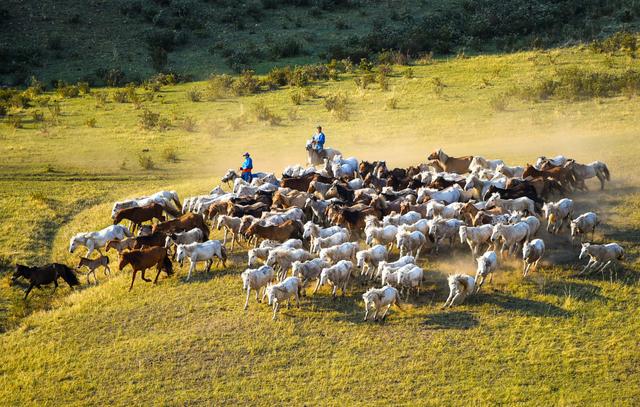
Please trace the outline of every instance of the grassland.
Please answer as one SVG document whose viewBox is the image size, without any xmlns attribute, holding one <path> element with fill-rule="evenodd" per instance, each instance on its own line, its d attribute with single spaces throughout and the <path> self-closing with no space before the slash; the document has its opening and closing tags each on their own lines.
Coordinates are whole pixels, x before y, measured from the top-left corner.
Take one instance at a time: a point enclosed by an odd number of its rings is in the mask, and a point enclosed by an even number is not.
<svg viewBox="0 0 640 407">
<path fill-rule="evenodd" d="M 640 400 L 638 293 L 638 253 L 640 238 L 639 179 L 635 172 L 640 151 L 636 142 L 640 107 L 635 97 L 617 97 L 571 103 L 554 100 L 538 104 L 509 99 L 505 111 L 496 111 L 489 102 L 513 88 L 553 74 L 555 69 L 576 66 L 613 73 L 638 63 L 622 57 L 605 57 L 577 47 L 564 50 L 445 60 L 414 66 L 412 80 L 401 75 L 408 67 L 396 67 L 387 93 L 373 85 L 365 91 L 356 87 L 351 76 L 312 85 L 320 95 L 294 107 L 289 89 L 210 102 L 188 102 L 185 91 L 206 86 L 199 82 L 167 87 L 144 106 L 175 123 L 166 132 L 142 131 L 138 125 L 140 111 L 131 104 L 110 103 L 97 109 L 92 96 L 62 100 L 61 125 L 45 127 L 29 121 L 31 110 L 12 112 L 26 118 L 20 130 L 1 123 L 0 254 L 4 273 L 0 283 L 0 319 L 4 332 L 0 337 L 0 400 L 9 405 L 82 404 L 316 404 L 487 405 L 637 405 Z M 579 261 L 566 238 L 549 240 L 553 248 L 542 271 L 522 281 L 516 262 L 507 262 L 491 286 L 461 307 L 447 312 L 438 310 L 446 295 L 443 276 L 455 271 L 471 272 L 474 268 L 466 252 L 446 253 L 426 261 L 428 287 L 418 301 L 392 313 L 384 325 L 362 323 L 361 288 L 333 302 L 325 288 L 318 296 L 303 301 L 301 309 L 283 310 L 277 322 L 271 322 L 269 308 L 252 302 L 244 313 L 239 273 L 243 269 L 244 251 L 234 253 L 231 267 L 184 282 L 186 268 L 155 286 L 138 281 L 132 293 L 125 291 L 130 274 L 126 272 L 73 292 L 62 286 L 53 297 L 47 289 L 35 292 L 29 303 L 22 303 L 20 290 L 9 286 L 6 272 L 14 262 L 64 261 L 74 265 L 78 258 L 66 251 L 70 235 L 108 225 L 110 205 L 117 198 L 145 194 L 163 187 L 177 190 L 182 197 L 210 190 L 225 169 L 238 166 L 242 152 L 251 150 L 257 170 L 274 171 L 305 160 L 303 144 L 317 122 L 324 124 L 330 145 L 361 159 L 386 159 L 391 166 L 424 162 L 427 153 L 440 146 L 452 154 L 474 154 L 503 158 L 514 165 L 530 162 L 540 155 L 568 154 L 583 162 L 599 159 L 608 162 L 614 178 L 605 191 L 574 196 L 581 209 L 597 209 L 605 223 L 596 240 L 621 242 L 629 254 L 616 279 L 575 277 Z M 349 95 L 350 120 L 339 121 L 323 108 L 323 97 L 338 92 Z M 259 100 L 284 119 L 280 126 L 268 126 L 252 117 L 251 108 Z M 135 157 L 145 148 L 159 165 L 153 171 L 140 170 Z M 183 131 L 178 124 L 188 115 L 197 120 L 196 132 Z M 173 147 L 180 158 L 175 164 L 162 161 L 162 150 Z M 441 93 L 434 91 L 434 77 L 445 83 Z M 390 109 L 385 101 L 396 96 L 398 109 Z M 86 118 L 96 118 L 96 128 L 86 127 Z"/>
</svg>

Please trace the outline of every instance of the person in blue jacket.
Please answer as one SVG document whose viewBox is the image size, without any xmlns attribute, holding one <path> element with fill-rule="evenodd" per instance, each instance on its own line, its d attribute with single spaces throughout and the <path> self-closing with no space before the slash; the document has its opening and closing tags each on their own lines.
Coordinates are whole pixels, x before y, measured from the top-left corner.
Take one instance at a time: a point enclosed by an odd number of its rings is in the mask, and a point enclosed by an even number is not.
<svg viewBox="0 0 640 407">
<path fill-rule="evenodd" d="M 251 183 L 252 179 L 252 173 L 253 165 L 252 160 L 249 153 L 247 151 L 243 156 L 245 159 L 240 169 L 241 171 L 241 178 L 247 182 Z"/>
<path fill-rule="evenodd" d="M 323 151 L 326 137 L 322 130 L 322 126 L 317 126 L 317 130 L 316 134 L 313 135 L 313 141 L 315 142 L 315 146 L 318 153 L 322 152 Z"/>
</svg>

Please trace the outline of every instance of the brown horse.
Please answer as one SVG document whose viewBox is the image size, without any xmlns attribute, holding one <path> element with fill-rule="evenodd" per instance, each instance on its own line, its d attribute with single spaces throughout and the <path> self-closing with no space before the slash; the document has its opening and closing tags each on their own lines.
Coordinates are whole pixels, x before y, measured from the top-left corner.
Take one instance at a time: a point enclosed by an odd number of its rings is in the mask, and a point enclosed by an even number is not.
<svg viewBox="0 0 640 407">
<path fill-rule="evenodd" d="M 552 178 L 558 181 L 566 190 L 571 191 L 576 184 L 576 180 L 573 172 L 570 168 L 562 167 L 554 167 L 544 170 L 537 170 L 534 166 L 527 164 L 523 173 L 522 179 L 523 178 L 533 177 L 531 178 L 541 177 L 544 179 Z"/>
<path fill-rule="evenodd" d="M 166 234 L 176 232 L 188 231 L 194 228 L 198 228 L 202 230 L 205 240 L 209 235 L 209 229 L 205 222 L 203 215 L 192 213 L 187 213 L 177 218 L 159 223 L 153 226 L 152 232 L 163 232 Z"/>
<path fill-rule="evenodd" d="M 254 237 L 256 238 L 256 244 L 259 239 L 267 239 L 282 242 L 292 238 L 301 239 L 303 232 L 303 226 L 300 222 L 293 220 L 289 220 L 279 225 L 268 225 L 264 226 L 257 223 L 252 224 L 246 231 L 245 235 L 250 239 Z"/>
<path fill-rule="evenodd" d="M 126 208 L 117 212 L 114 218 L 114 224 L 118 224 L 123 220 L 128 220 L 133 224 L 132 232 L 144 222 L 151 221 L 155 218 L 161 222 L 165 221 L 165 216 L 163 215 L 164 207 L 157 203 L 152 203 L 146 206 L 138 207 Z"/>
<path fill-rule="evenodd" d="M 469 166 L 474 156 L 452 157 L 448 156 L 441 148 L 428 156 L 428 159 L 433 161 L 438 164 L 444 171 L 462 174 L 469 172 Z"/>
<path fill-rule="evenodd" d="M 145 273 L 148 268 L 156 266 L 157 272 L 154 282 L 156 284 L 160 273 L 163 269 L 169 275 L 173 274 L 172 264 L 165 248 L 163 247 L 152 247 L 150 248 L 136 249 L 123 252 L 120 256 L 119 269 L 121 272 L 126 265 L 131 265 L 133 269 L 132 279 L 129 291 L 133 288 L 133 286 L 137 272 L 141 270 L 141 279 L 149 283 L 152 280 L 145 278 Z"/>
<path fill-rule="evenodd" d="M 16 266 L 16 270 L 13 275 L 11 281 L 14 282 L 21 277 L 29 281 L 30 284 L 25 293 L 24 300 L 26 300 L 33 287 L 41 288 L 42 285 L 46 285 L 54 283 L 54 289 L 52 295 L 56 291 L 58 284 L 57 279 L 62 278 L 71 288 L 80 284 L 73 270 L 64 264 L 57 263 L 53 263 L 42 266 L 38 266 L 32 267 L 19 264 Z"/>
</svg>

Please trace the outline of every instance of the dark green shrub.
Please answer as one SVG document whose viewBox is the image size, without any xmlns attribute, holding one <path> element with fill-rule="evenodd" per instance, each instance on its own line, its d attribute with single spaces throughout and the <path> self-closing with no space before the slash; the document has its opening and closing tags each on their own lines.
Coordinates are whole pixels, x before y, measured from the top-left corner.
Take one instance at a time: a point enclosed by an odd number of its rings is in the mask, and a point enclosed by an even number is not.
<svg viewBox="0 0 640 407">
<path fill-rule="evenodd" d="M 232 83 L 231 88 L 232 92 L 237 96 L 244 96 L 253 94 L 257 92 L 259 85 L 259 80 L 255 75 L 254 71 L 250 70 L 246 70 Z"/>
<path fill-rule="evenodd" d="M 196 89 L 191 89 L 186 92 L 187 99 L 192 102 L 200 102 L 202 99 L 202 92 Z"/>
<path fill-rule="evenodd" d="M 303 46 L 297 39 L 293 38 L 288 38 L 281 41 L 274 43 L 270 48 L 270 54 L 273 59 L 288 58 L 298 56 L 303 53 Z"/>
<path fill-rule="evenodd" d="M 160 114 L 151 111 L 145 108 L 142 113 L 139 117 L 140 118 L 139 123 L 142 128 L 146 130 L 151 130 L 157 128 L 160 122 Z"/>
<path fill-rule="evenodd" d="M 102 80 L 107 86 L 114 87 L 121 86 L 125 81 L 125 75 L 123 71 L 118 68 L 113 68 L 108 70 L 100 68 L 96 72 L 96 76 Z"/>
</svg>

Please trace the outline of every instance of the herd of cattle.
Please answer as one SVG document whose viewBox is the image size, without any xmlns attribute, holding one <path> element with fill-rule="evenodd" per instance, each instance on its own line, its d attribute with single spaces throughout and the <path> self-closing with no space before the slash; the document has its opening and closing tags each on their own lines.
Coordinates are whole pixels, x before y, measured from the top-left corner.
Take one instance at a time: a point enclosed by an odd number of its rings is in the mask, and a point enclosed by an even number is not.
<svg viewBox="0 0 640 407">
<path fill-rule="evenodd" d="M 69 251 L 73 253 L 79 245 L 87 248 L 86 257 L 81 258 L 78 268 L 87 267 L 87 282 L 100 266 L 109 272 L 109 259 L 100 250 L 117 250 L 120 270 L 132 265 L 131 291 L 138 271 L 146 282 L 145 271 L 156 266 L 155 283 L 161 271 L 173 274 L 172 259 L 182 265 L 185 259 L 191 261 L 187 281 L 199 262 L 206 262 L 206 271 L 211 269 L 214 259 L 226 266 L 228 253 L 241 243 L 248 248 L 248 268 L 241 275 L 246 296 L 245 310 L 253 289 L 258 302 L 267 297 L 275 319 L 280 304 L 305 296 L 307 284 L 315 281 L 314 295 L 323 284 L 332 286 L 334 299 L 339 288 L 343 296 L 352 281 L 382 287 L 370 289 L 363 294 L 366 321 L 371 310 L 375 310 L 374 319 L 384 318 L 392 305 L 400 306 L 400 294 L 418 294 L 425 274 L 418 261 L 421 256 L 438 254 L 445 243 L 467 245 L 478 267 L 475 276 L 456 274 L 448 277 L 449 294 L 443 308 L 459 304 L 469 295 L 479 291 L 486 278 L 491 279 L 505 255 L 522 256 L 524 277 L 535 268 L 545 252 L 545 242 L 537 236 L 544 221 L 548 233 L 559 234 L 568 229 L 572 240 L 579 238 L 582 244 L 579 258 L 590 258 L 581 273 L 603 271 L 624 257 L 623 250 L 617 243 L 599 244 L 584 242 L 592 239 L 600 218 L 594 212 L 574 214 L 574 201 L 565 197 L 576 189 L 587 190 L 585 179 L 597 177 L 603 187 L 610 174 L 607 166 L 599 161 L 584 165 L 562 156 L 549 159 L 541 156 L 533 166 L 510 167 L 500 160 L 487 160 L 481 157 L 450 157 L 440 150 L 430 155 L 427 162 L 418 166 L 389 169 L 384 161 L 370 162 L 336 156 L 326 159 L 322 170 L 300 166 L 286 167 L 280 180 L 273 174 L 255 174 L 251 183 L 246 183 L 231 169 L 221 180 L 233 187 L 231 193 L 217 187 L 207 195 L 189 197 L 181 204 L 175 191 L 162 191 L 150 196 L 115 203 L 112 213 L 114 224 L 97 232 L 79 233 L 71 238 Z M 70 277 L 61 264 L 48 265 L 53 279 Z M 224 231 L 223 240 L 209 240 L 210 226 Z M 30 278 L 33 287 L 40 285 L 29 277 L 25 266 L 20 266 L 23 271 L 13 276 Z M 130 229 L 119 224 L 125 220 L 131 223 Z M 90 258 L 95 249 L 100 255 L 96 258 Z"/>
</svg>

